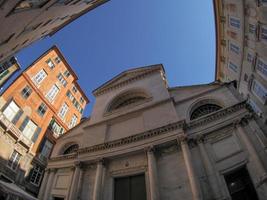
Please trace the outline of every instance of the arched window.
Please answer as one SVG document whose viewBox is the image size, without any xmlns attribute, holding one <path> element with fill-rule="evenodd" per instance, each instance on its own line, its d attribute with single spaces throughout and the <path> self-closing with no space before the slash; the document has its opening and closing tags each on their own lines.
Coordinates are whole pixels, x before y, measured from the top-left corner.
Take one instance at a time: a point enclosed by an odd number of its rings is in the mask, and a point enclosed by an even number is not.
<svg viewBox="0 0 267 200">
<path fill-rule="evenodd" d="M 126 107 L 130 105 L 136 105 L 136 104 L 144 102 L 148 97 L 148 95 L 143 92 L 137 91 L 131 91 L 126 93 L 125 93 L 117 97 L 112 101 L 107 110 L 108 112 L 112 112 L 112 111 L 120 109 L 124 107 Z"/>
<path fill-rule="evenodd" d="M 190 120 L 193 120 L 201 117 L 205 115 L 207 115 L 213 112 L 220 110 L 222 107 L 215 104 L 206 104 L 202 105 L 196 108 L 192 113 L 190 117 Z"/>
<path fill-rule="evenodd" d="M 63 155 L 69 154 L 77 152 L 78 148 L 79 148 L 78 144 L 74 144 L 70 146 L 64 150 Z"/>
</svg>

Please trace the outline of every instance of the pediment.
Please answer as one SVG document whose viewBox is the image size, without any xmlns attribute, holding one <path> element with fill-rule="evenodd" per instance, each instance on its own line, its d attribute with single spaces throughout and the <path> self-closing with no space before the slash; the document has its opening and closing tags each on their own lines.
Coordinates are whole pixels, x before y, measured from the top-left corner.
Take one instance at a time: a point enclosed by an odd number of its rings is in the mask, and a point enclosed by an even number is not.
<svg viewBox="0 0 267 200">
<path fill-rule="evenodd" d="M 143 76 L 147 74 L 156 70 L 160 70 L 164 71 L 163 66 L 160 64 L 156 65 L 154 65 L 143 67 L 136 68 L 124 71 L 112 79 L 108 81 L 102 85 L 98 88 L 93 91 L 93 94 L 98 95 L 96 94 L 102 93 L 102 92 L 111 88 L 117 87 L 122 84 L 126 84 L 135 79 Z"/>
</svg>

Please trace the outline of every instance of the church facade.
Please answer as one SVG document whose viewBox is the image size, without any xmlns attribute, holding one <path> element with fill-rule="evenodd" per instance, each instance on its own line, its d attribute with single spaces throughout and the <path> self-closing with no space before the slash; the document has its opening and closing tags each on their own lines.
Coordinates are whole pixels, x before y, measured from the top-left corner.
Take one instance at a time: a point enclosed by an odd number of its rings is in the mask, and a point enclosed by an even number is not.
<svg viewBox="0 0 267 200">
<path fill-rule="evenodd" d="M 240 96 L 232 83 L 221 83 L 217 82 L 201 85 L 168 88 L 163 65 L 155 65 L 128 70 L 120 74 L 93 91 L 95 98 L 95 104 L 90 118 L 74 128 L 59 138 L 53 150 L 42 184 L 39 195 L 40 200 L 74 200 L 78 199 L 85 200 L 201 200 L 245 199 L 267 200 L 267 162 L 266 155 L 267 139 L 254 120 L 254 114 L 246 103 Z"/>
</svg>

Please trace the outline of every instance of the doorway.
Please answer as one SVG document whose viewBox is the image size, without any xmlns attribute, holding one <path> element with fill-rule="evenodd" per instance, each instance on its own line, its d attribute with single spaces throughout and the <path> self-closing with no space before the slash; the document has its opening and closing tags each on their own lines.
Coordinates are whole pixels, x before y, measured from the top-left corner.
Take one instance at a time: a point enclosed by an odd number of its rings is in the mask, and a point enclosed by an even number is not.
<svg viewBox="0 0 267 200">
<path fill-rule="evenodd" d="M 131 176 L 119 178 L 115 178 L 114 183 L 114 187 L 115 191 L 114 192 L 114 200 L 146 200 L 146 191 L 145 178 L 144 174 L 139 175 Z"/>
<path fill-rule="evenodd" d="M 227 184 L 228 189 L 231 196 L 232 200 L 258 200 L 258 197 L 255 189 L 246 167 L 243 167 L 243 168 L 236 170 L 230 173 L 225 175 L 225 180 Z"/>
</svg>

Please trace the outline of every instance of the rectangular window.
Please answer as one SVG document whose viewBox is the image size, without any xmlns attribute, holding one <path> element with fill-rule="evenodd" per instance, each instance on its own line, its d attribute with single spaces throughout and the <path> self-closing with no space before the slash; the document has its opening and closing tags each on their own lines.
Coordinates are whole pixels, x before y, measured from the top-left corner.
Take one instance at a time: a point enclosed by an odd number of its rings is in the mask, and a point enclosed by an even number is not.
<svg viewBox="0 0 267 200">
<path fill-rule="evenodd" d="M 258 82 L 259 81 L 254 80 L 252 83 L 252 91 L 260 100 L 263 104 L 265 104 L 267 99 L 267 90 L 263 85 Z"/>
<path fill-rule="evenodd" d="M 13 101 L 11 101 L 4 111 L 3 113 L 9 121 L 12 121 L 16 115 L 19 111 L 20 109 L 18 105 Z"/>
<path fill-rule="evenodd" d="M 232 43 L 231 41 L 229 44 L 230 51 L 231 51 L 237 54 L 238 56 L 240 49 L 238 45 L 237 47 L 237 45 Z"/>
<path fill-rule="evenodd" d="M 61 108 L 58 114 L 61 119 L 65 119 L 63 118 L 65 117 L 67 112 L 69 108 L 67 104 L 65 103 L 64 103 Z"/>
<path fill-rule="evenodd" d="M 55 98 L 59 91 L 59 88 L 55 85 L 54 84 L 47 94 L 46 97 L 51 103 Z"/>
<path fill-rule="evenodd" d="M 251 52 L 248 52 L 247 55 L 247 61 L 252 64 L 253 64 L 255 58 L 255 54 Z"/>
<path fill-rule="evenodd" d="M 256 114 L 260 116 L 262 113 L 262 112 L 255 102 L 253 100 L 249 99 L 248 102 L 251 107 Z"/>
<path fill-rule="evenodd" d="M 260 32 L 260 38 L 263 42 L 267 43 L 267 26 L 261 25 Z"/>
<path fill-rule="evenodd" d="M 55 135 L 57 137 L 61 135 L 65 132 L 64 128 L 59 125 L 55 120 L 56 119 L 52 119 L 49 126 L 49 129 L 52 130 L 52 131 Z"/>
<path fill-rule="evenodd" d="M 74 86 L 73 85 L 72 90 L 75 94 L 77 92 L 77 88 L 78 87 Z"/>
<path fill-rule="evenodd" d="M 21 154 L 20 154 L 16 151 L 15 152 L 15 149 L 10 157 L 7 165 L 13 170 L 16 170 L 18 166 L 21 156 Z"/>
<path fill-rule="evenodd" d="M 33 169 L 30 179 L 30 182 L 35 185 L 38 186 L 39 186 L 43 172 L 44 170 L 39 166 L 35 166 Z"/>
<path fill-rule="evenodd" d="M 57 57 L 54 59 L 57 64 L 59 64 L 61 61 L 62 60 L 58 57 Z"/>
<path fill-rule="evenodd" d="M 31 139 L 33 136 L 37 128 L 37 126 L 33 121 L 29 120 L 28 121 L 28 122 L 24 128 L 22 132 L 24 136 L 25 136 L 29 139 Z"/>
<path fill-rule="evenodd" d="M 229 19 L 229 25 L 234 28 L 239 29 L 240 29 L 240 19 L 232 16 L 230 16 Z"/>
<path fill-rule="evenodd" d="M 41 70 L 36 74 L 34 78 L 34 82 L 39 85 L 47 76 L 47 74 L 43 69 Z"/>
<path fill-rule="evenodd" d="M 64 73 L 64 76 L 69 77 L 70 75 L 70 73 L 67 69 Z"/>
<path fill-rule="evenodd" d="M 59 73 L 57 77 L 61 84 L 65 87 L 66 87 L 67 83 L 67 82 L 61 73 Z"/>
<path fill-rule="evenodd" d="M 73 115 L 70 122 L 69 127 L 70 128 L 74 127 L 76 125 L 77 121 L 77 119 L 78 119 L 76 115 Z"/>
<path fill-rule="evenodd" d="M 74 97 L 69 90 L 68 90 L 66 94 L 66 97 L 67 95 L 72 102 L 74 99 Z"/>
<path fill-rule="evenodd" d="M 267 79 L 267 61 L 263 60 L 262 58 L 258 58 L 257 61 L 256 69 L 259 74 L 265 79 Z"/>
<path fill-rule="evenodd" d="M 40 116 L 44 116 L 45 112 L 46 114 L 47 106 L 43 103 L 42 102 L 40 106 L 39 106 L 37 111 Z"/>
<path fill-rule="evenodd" d="M 248 29 L 249 35 L 250 33 L 255 40 L 256 34 L 256 32 L 257 26 L 258 25 L 249 23 L 248 25 Z"/>
<path fill-rule="evenodd" d="M 23 89 L 21 92 L 21 96 L 25 99 L 27 99 L 30 95 L 32 93 L 32 89 L 28 86 L 27 86 L 24 88 Z"/>
<path fill-rule="evenodd" d="M 230 61 L 229 60 L 228 66 L 232 71 L 237 72 L 238 68 L 236 64 L 235 64 Z"/>
<path fill-rule="evenodd" d="M 83 104 L 84 102 L 84 98 L 82 97 L 80 97 L 80 103 Z"/>
<path fill-rule="evenodd" d="M 48 59 L 46 62 L 48 66 L 52 69 L 56 66 L 55 65 L 51 59 Z"/>
<path fill-rule="evenodd" d="M 43 146 L 41 150 L 41 157 L 45 158 L 46 159 L 49 157 L 52 149 L 53 145 L 50 141 L 46 139 Z"/>
</svg>

